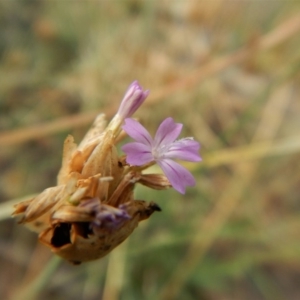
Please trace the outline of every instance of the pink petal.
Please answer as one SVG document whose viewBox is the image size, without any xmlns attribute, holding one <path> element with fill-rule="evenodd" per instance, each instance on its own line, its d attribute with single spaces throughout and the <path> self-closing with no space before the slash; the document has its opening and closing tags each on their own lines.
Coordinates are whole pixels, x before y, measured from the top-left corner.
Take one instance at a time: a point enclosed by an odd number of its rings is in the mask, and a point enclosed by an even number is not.
<svg viewBox="0 0 300 300">
<path fill-rule="evenodd" d="M 148 131 L 137 121 L 133 119 L 129 118 L 128 118 L 126 119 L 125 120 L 125 125 L 122 126 L 123 130 L 132 138 L 138 142 L 142 143 L 151 147 L 152 143 L 152 139 Z"/>
<path fill-rule="evenodd" d="M 144 91 L 142 87 L 139 85 L 138 81 L 134 81 L 128 88 L 123 98 L 121 103 L 117 114 L 121 116 L 124 119 L 130 117 L 142 104 L 146 98 L 149 94 L 148 90 Z"/>
<path fill-rule="evenodd" d="M 154 140 L 155 146 L 153 147 L 157 147 L 159 145 L 167 145 L 173 142 L 179 135 L 182 129 L 183 125 L 179 123 L 175 123 L 172 118 L 168 117 L 170 118 L 165 119 L 160 125 L 156 133 Z"/>
<path fill-rule="evenodd" d="M 194 178 L 190 172 L 186 169 L 177 163 L 173 161 L 170 159 L 164 159 L 157 161 L 157 162 L 172 185 L 174 189 L 183 194 L 185 193 L 185 190 L 186 186 L 194 186 L 196 182 Z"/>
<path fill-rule="evenodd" d="M 138 166 L 148 163 L 154 160 L 153 156 L 151 152 L 151 148 L 147 145 L 137 142 L 133 142 L 125 145 L 121 148 L 123 152 L 127 155 L 126 160 L 128 164 Z"/>
<path fill-rule="evenodd" d="M 178 159 L 195 162 L 201 161 L 201 157 L 199 155 L 200 144 L 196 141 L 190 138 L 186 138 L 178 141 L 176 141 L 172 143 L 168 150 L 164 155 L 164 157 L 169 158 Z"/>
</svg>

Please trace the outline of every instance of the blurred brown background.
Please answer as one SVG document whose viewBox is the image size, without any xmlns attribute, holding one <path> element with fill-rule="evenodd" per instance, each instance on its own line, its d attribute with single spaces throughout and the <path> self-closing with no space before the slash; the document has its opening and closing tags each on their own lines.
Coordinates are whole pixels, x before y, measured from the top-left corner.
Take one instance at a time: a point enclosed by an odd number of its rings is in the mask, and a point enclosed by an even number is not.
<svg viewBox="0 0 300 300">
<path fill-rule="evenodd" d="M 0 252 L 0 299 L 30 300 L 35 299 L 129 299 L 202 299 L 207 300 L 264 299 L 271 300 L 300 299 L 300 163 L 300 102 L 299 98 L 300 40 L 300 4 L 296 1 L 194 1 L 190 0 L 146 1 L 4 1 L 0 2 Z M 183 196 L 172 190 L 160 192 L 138 187 L 137 198 L 156 201 L 164 210 L 141 225 L 126 242 L 104 259 L 75 267 L 54 257 L 46 248 L 38 244 L 36 236 L 10 218 L 12 203 L 55 184 L 61 161 L 61 152 L 64 139 L 69 132 L 79 142 L 97 113 L 104 112 L 111 117 L 129 84 L 136 79 L 152 93 L 136 115 L 153 134 L 162 120 L 170 116 L 185 126 L 182 136 L 194 136 L 201 144 L 202 163 L 187 165 L 196 177 L 198 185 Z"/>
</svg>

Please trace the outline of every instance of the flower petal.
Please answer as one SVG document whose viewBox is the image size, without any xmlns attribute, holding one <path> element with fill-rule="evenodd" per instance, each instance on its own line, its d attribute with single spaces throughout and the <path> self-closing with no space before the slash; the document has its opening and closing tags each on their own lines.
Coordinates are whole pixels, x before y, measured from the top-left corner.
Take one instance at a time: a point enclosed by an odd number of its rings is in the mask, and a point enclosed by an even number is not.
<svg viewBox="0 0 300 300">
<path fill-rule="evenodd" d="M 157 161 L 157 162 L 172 185 L 175 190 L 176 190 L 182 194 L 184 194 L 186 186 L 194 186 L 196 182 L 194 178 L 190 172 L 186 169 L 177 163 L 173 161 L 170 159 L 164 159 Z"/>
<path fill-rule="evenodd" d="M 142 87 L 139 85 L 138 81 L 134 81 L 128 88 L 123 98 L 121 103 L 117 114 L 121 116 L 124 119 L 130 117 L 141 105 L 149 94 L 148 90 L 144 91 Z"/>
<path fill-rule="evenodd" d="M 201 161 L 201 157 L 199 155 L 200 144 L 196 141 L 191 138 L 186 138 L 179 140 L 172 143 L 168 150 L 164 155 L 164 157 L 168 158 L 179 159 L 187 161 L 196 162 Z"/>
<path fill-rule="evenodd" d="M 137 142 L 133 142 L 125 145 L 121 148 L 123 152 L 127 155 L 126 162 L 131 165 L 140 166 L 144 164 L 148 163 L 154 160 L 153 156 L 151 152 L 151 148 L 147 145 Z"/>
<path fill-rule="evenodd" d="M 126 119 L 125 120 L 125 125 L 122 126 L 123 130 L 132 138 L 138 142 L 142 143 L 151 147 L 152 143 L 152 138 L 147 130 L 137 121 L 133 119 L 129 118 L 128 118 Z"/>
<path fill-rule="evenodd" d="M 160 124 L 160 125 L 156 133 L 154 140 L 154 147 L 161 145 L 163 146 L 172 143 L 179 135 L 182 129 L 183 125 L 179 123 L 175 123 L 171 117 L 170 117 L 166 119 Z"/>
</svg>

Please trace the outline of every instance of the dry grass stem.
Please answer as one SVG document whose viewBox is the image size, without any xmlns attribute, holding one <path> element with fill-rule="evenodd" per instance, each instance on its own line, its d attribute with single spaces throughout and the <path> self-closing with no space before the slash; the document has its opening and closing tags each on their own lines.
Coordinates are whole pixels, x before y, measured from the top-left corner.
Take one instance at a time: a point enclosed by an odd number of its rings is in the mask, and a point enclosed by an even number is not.
<svg viewBox="0 0 300 300">
<path fill-rule="evenodd" d="M 259 51 L 263 50 L 267 50 L 284 42 L 296 35 L 300 30 L 300 15 L 298 13 L 264 36 L 260 37 L 251 47 L 247 46 L 233 53 L 226 56 L 214 59 L 187 77 L 178 79 L 172 83 L 152 93 L 150 99 L 144 104 L 150 106 L 176 93 L 181 90 L 185 90 L 194 87 L 209 77 L 214 75 L 222 71 L 230 66 L 244 61 Z M 3 146 L 15 145 L 26 141 L 43 137 L 68 129 L 80 127 L 89 124 L 99 112 L 87 112 L 61 118 L 57 120 L 44 124 L 40 124 L 39 127 L 34 126 L 27 128 L 12 130 L 0 133 L 0 144 Z M 102 111 L 110 118 L 117 107 L 110 107 Z"/>
<path fill-rule="evenodd" d="M 128 241 L 125 241 L 122 245 L 113 252 L 111 254 L 109 257 L 108 267 L 107 269 L 104 289 L 102 299 L 119 300 L 123 289 L 125 281 L 125 267 L 127 252 L 128 245 Z"/>
</svg>

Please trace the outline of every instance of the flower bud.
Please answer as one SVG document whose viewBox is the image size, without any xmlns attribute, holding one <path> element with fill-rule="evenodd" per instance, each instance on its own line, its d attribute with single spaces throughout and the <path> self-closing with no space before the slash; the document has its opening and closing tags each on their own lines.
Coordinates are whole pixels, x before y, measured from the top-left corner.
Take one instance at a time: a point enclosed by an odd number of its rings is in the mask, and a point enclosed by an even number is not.
<svg viewBox="0 0 300 300">
<path fill-rule="evenodd" d="M 133 115 L 133 114 L 142 104 L 146 98 L 149 94 L 148 90 L 144 91 L 137 81 L 134 81 L 128 88 L 122 100 L 121 104 L 117 113 L 123 120 Z"/>
</svg>

